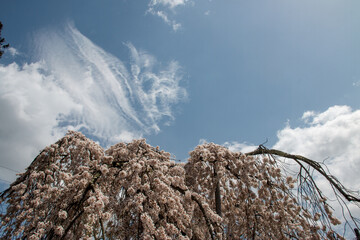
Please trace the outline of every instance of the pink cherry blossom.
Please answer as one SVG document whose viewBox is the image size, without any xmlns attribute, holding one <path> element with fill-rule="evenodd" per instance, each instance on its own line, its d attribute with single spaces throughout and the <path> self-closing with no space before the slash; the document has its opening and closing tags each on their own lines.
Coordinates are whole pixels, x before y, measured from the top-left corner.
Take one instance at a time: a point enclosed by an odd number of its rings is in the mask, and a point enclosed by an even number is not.
<svg viewBox="0 0 360 240">
<path fill-rule="evenodd" d="M 240 153 L 235 153 L 222 146 L 210 143 L 198 146 L 192 151 L 187 163 L 176 163 L 171 160 L 171 154 L 149 145 L 142 139 L 126 143 L 118 143 L 105 151 L 99 145 L 77 132 L 69 131 L 67 135 L 42 151 L 23 174 L 10 187 L 1 194 L 0 202 L 7 210 L 1 214 L 0 237 L 4 239 L 20 238 L 31 239 L 169 239 L 325 239 L 344 239 L 333 228 L 341 223 L 334 215 L 324 195 L 318 194 L 296 197 L 292 189 L 301 186 L 296 178 L 284 175 L 283 171 L 278 167 L 276 159 L 271 156 L 260 155 L 252 156 Z M 307 190 L 314 190 L 308 186 Z"/>
</svg>

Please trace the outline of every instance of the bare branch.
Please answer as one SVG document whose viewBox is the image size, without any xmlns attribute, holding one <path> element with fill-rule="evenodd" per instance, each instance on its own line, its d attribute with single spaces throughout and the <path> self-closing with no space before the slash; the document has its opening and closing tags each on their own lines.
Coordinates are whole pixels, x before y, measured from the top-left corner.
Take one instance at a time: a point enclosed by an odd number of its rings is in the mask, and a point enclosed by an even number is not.
<svg viewBox="0 0 360 240">
<path fill-rule="evenodd" d="M 351 191 L 347 189 L 339 182 L 337 178 L 332 175 L 328 174 L 320 164 L 320 163 L 313 160 L 311 160 L 300 155 L 295 155 L 286 153 L 278 150 L 272 149 L 268 149 L 260 145 L 259 148 L 254 151 L 244 154 L 248 156 L 259 155 L 267 154 L 274 155 L 275 155 L 286 158 L 295 160 L 297 162 L 303 162 L 309 165 L 329 181 L 329 182 L 344 198 L 350 202 L 360 202 L 360 198 L 351 193 Z"/>
</svg>

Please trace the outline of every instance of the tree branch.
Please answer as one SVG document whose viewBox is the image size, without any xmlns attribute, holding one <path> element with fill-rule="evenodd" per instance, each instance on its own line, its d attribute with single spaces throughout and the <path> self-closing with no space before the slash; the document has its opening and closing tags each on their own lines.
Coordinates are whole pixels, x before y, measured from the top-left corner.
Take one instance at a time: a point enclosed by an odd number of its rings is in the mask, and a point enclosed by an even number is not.
<svg viewBox="0 0 360 240">
<path fill-rule="evenodd" d="M 196 197 L 195 198 L 195 194 L 192 194 L 191 197 L 191 199 L 197 203 L 202 213 L 208 227 L 209 233 L 211 237 L 212 240 L 214 240 L 214 236 L 210 221 L 212 221 L 206 216 L 206 212 L 203 206 L 202 205 L 201 201 Z M 179 191 L 181 194 L 185 195 L 185 190 L 182 189 L 176 186 L 172 185 L 170 186 L 175 190 Z"/>
<path fill-rule="evenodd" d="M 221 205 L 221 199 L 220 184 L 220 180 L 218 179 L 216 170 L 215 169 L 215 165 L 214 167 L 214 178 L 216 186 L 215 187 L 215 201 L 216 213 L 220 216 L 222 216 Z"/>
<path fill-rule="evenodd" d="M 272 149 L 268 149 L 261 145 L 260 144 L 259 148 L 254 151 L 244 154 L 247 156 L 259 155 L 266 154 L 275 155 L 302 162 L 306 163 L 327 179 L 332 186 L 346 199 L 350 202 L 360 202 L 360 198 L 350 193 L 350 191 L 343 186 L 335 177 L 327 173 L 324 169 L 320 164 L 320 163 L 313 160 L 311 160 L 300 155 L 295 155 L 286 153 L 278 150 Z"/>
</svg>

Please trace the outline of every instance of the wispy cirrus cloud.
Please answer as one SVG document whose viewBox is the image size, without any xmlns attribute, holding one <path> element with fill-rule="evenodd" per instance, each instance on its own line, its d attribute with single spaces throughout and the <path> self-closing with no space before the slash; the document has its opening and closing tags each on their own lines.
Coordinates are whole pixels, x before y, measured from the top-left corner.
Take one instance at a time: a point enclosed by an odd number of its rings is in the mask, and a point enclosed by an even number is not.
<svg viewBox="0 0 360 240">
<path fill-rule="evenodd" d="M 171 9 L 173 9 L 179 6 L 185 5 L 189 0 L 151 0 L 150 2 L 150 6 L 162 5 Z"/>
<path fill-rule="evenodd" d="M 160 17 L 164 22 L 172 27 L 175 32 L 181 28 L 181 24 L 169 17 L 170 14 L 174 14 L 176 8 L 186 5 L 189 1 L 190 0 L 151 0 L 149 4 L 148 3 L 148 8 L 147 13 Z"/>
<path fill-rule="evenodd" d="M 0 65 L 0 107 L 2 111 L 1 118 L 0 156 L 3 165 L 20 171 L 31 162 L 39 150 L 59 138 L 69 129 L 80 130 L 105 146 L 120 141 L 129 141 L 147 134 L 153 134 L 160 131 L 161 124 L 173 120 L 172 106 L 186 98 L 186 90 L 179 85 L 182 78 L 180 65 L 175 61 L 171 61 L 165 66 L 159 63 L 154 56 L 136 48 L 130 43 L 124 44 L 129 50 L 129 56 L 126 64 L 118 58 L 102 49 L 77 30 L 73 25 L 69 24 L 62 30 L 45 29 L 38 32 L 35 39 L 37 60 L 32 63 L 21 65 L 14 63 L 7 65 Z M 5 173 L 13 176 L 13 173 Z"/>
</svg>

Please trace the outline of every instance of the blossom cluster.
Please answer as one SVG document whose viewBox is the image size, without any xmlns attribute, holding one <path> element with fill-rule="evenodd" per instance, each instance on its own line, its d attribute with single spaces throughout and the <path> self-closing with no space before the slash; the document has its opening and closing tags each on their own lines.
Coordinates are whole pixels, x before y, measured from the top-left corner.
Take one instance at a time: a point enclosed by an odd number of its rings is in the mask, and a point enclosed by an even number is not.
<svg viewBox="0 0 360 240">
<path fill-rule="evenodd" d="M 291 194 L 297 180 L 284 176 L 274 161 L 264 157 L 253 157 L 238 153 L 233 153 L 224 147 L 214 144 L 206 144 L 198 146 L 191 152 L 187 163 L 174 163 L 169 153 L 149 145 L 142 139 L 127 143 L 118 143 L 105 151 L 97 144 L 78 132 L 70 131 L 67 135 L 41 152 L 23 174 L 5 191 L 1 195 L 0 203 L 7 206 L 6 212 L 1 213 L 0 235 L 2 239 L 45 239 L 49 238 L 78 239 L 253 239 L 301 239 L 342 238 L 319 220 L 327 217 L 334 225 L 340 223 L 332 215 L 325 199 L 322 203 L 326 212 L 325 216 L 307 209 Z"/>
</svg>

